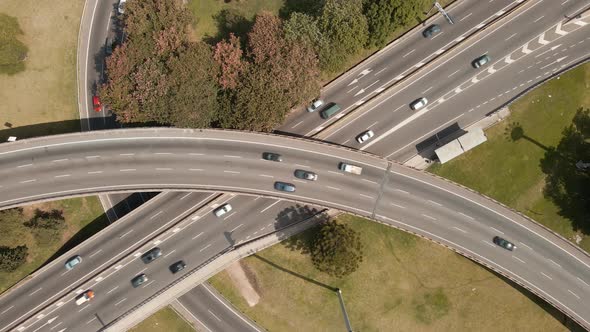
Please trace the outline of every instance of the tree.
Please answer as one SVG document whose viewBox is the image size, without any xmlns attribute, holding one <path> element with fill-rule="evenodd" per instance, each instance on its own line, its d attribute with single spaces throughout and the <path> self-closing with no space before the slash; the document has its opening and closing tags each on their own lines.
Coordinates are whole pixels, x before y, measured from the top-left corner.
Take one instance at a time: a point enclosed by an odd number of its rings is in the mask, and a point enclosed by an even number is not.
<svg viewBox="0 0 590 332">
<path fill-rule="evenodd" d="M 36 229 L 60 230 L 65 228 L 65 219 L 63 216 L 63 211 L 54 209 L 50 211 L 43 211 L 36 208 L 35 213 L 32 219 L 27 222 L 25 222 L 25 226 Z"/>
<path fill-rule="evenodd" d="M 240 46 L 240 39 L 231 33 L 230 32 L 229 40 L 222 40 L 215 45 L 214 50 L 213 58 L 220 68 L 220 73 L 218 80 L 220 86 L 225 89 L 235 89 L 238 83 L 239 76 L 245 69 L 247 64 L 243 58 L 243 52 Z"/>
<path fill-rule="evenodd" d="M 332 276 L 341 278 L 357 270 L 363 258 L 362 245 L 359 234 L 345 225 L 334 221 L 330 221 L 322 224 L 313 242 L 311 251 L 312 261 L 315 267 L 319 270 L 327 273 Z"/>
<path fill-rule="evenodd" d="M 318 22 L 320 30 L 327 40 L 327 45 L 320 50 L 320 64 L 323 69 L 333 72 L 339 70 L 349 56 L 357 53 L 366 43 L 368 36 L 368 31 L 367 20 L 363 13 L 362 0 L 326 0 Z"/>
<path fill-rule="evenodd" d="M 0 271 L 7 272 L 11 272 L 15 270 L 23 264 L 24 264 L 28 255 L 28 249 L 26 245 L 19 245 L 21 246 L 14 247 L 0 246 Z"/>
<path fill-rule="evenodd" d="M 382 47 L 386 42 L 389 35 L 393 29 L 392 15 L 394 10 L 394 0 L 366 0 L 364 8 L 364 12 L 367 19 L 368 29 L 368 36 L 367 45 L 370 47 Z"/>
<path fill-rule="evenodd" d="M 288 41 L 298 41 L 311 46 L 315 50 L 316 54 L 319 53 L 320 47 L 326 43 L 326 41 L 320 30 L 316 19 L 310 15 L 294 12 L 287 21 L 285 21 L 283 26 L 285 37 Z"/>
</svg>

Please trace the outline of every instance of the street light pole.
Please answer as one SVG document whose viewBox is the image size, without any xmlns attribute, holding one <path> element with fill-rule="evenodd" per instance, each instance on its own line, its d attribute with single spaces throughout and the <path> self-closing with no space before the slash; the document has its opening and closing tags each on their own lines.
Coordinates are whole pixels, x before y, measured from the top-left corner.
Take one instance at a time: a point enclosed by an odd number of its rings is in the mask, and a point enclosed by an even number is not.
<svg viewBox="0 0 590 332">
<path fill-rule="evenodd" d="M 341 291 L 338 287 L 337 292 L 341 308 L 344 318 L 346 327 L 348 332 L 353 332 L 349 319 L 345 306 Z"/>
<path fill-rule="evenodd" d="M 440 4 L 438 1 L 435 1 L 434 3 L 434 7 L 436 7 L 439 12 L 443 15 L 448 22 L 450 24 L 454 24 L 454 22 L 452 19 Z"/>
</svg>

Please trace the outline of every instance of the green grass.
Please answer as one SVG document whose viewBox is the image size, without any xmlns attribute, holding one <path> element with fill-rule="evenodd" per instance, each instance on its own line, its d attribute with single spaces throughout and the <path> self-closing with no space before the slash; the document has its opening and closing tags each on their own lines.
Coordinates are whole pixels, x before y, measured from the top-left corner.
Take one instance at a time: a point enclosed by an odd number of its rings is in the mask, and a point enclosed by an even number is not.
<svg viewBox="0 0 590 332">
<path fill-rule="evenodd" d="M 23 208 L 24 220 L 11 223 L 2 222 L 0 229 L 2 233 L 0 240 L 0 245 L 13 247 L 19 245 L 26 244 L 29 249 L 29 255 L 26 263 L 13 272 L 0 272 L 0 293 L 4 291 L 46 263 L 49 259 L 66 251 L 106 226 L 108 222 L 99 201 L 95 196 L 85 198 L 78 198 L 26 206 Z M 42 246 L 33 235 L 29 228 L 22 224 L 29 219 L 36 208 L 44 210 L 58 209 L 63 211 L 63 215 L 67 224 L 66 230 L 62 233 L 62 237 Z"/>
<path fill-rule="evenodd" d="M 565 331 L 564 327 L 539 305 L 492 273 L 449 250 L 425 240 L 389 227 L 352 216 L 342 216 L 338 218 L 360 233 L 365 246 L 364 260 L 357 271 L 345 278 L 339 280 L 317 271 L 313 266 L 309 256 L 292 251 L 281 244 L 276 245 L 259 253 L 260 258 L 252 256 L 242 260 L 261 298 L 257 305 L 250 308 L 234 287 L 227 274 L 223 271 L 209 281 L 239 309 L 270 331 L 341 331 L 345 328 L 336 294 L 320 284 L 341 288 L 354 331 L 361 331 L 494 331 L 501 330 L 520 331 Z M 315 282 L 307 281 L 301 277 L 309 278 Z M 309 232 L 298 236 L 309 236 Z"/>
<path fill-rule="evenodd" d="M 76 80 L 76 55 L 78 30 L 84 0 L 56 1 L 16 0 L 1 0 L 0 11 L 17 19 L 23 34 L 19 38 L 29 49 L 24 71 L 11 76 L 0 75 L 0 139 L 5 140 L 10 126 L 17 129 L 9 132 L 16 132 L 18 137 L 42 136 L 50 133 L 79 131 Z M 50 122 L 55 124 L 43 126 L 38 124 Z"/>
<path fill-rule="evenodd" d="M 217 13 L 224 9 L 237 9 L 246 19 L 251 19 L 259 12 L 265 10 L 277 14 L 279 10 L 283 5 L 284 0 L 259 0 L 233 1 L 226 3 L 222 0 L 189 0 L 189 7 L 197 19 L 197 23 L 194 29 L 195 38 L 200 39 L 206 37 L 216 37 L 218 30 L 214 17 Z"/>
<path fill-rule="evenodd" d="M 581 107 L 590 107 L 590 64 L 586 64 L 548 82 L 529 93 L 510 107 L 512 114 L 507 120 L 485 131 L 489 141 L 444 165 L 436 164 L 429 171 L 464 185 L 489 196 L 528 215 L 535 220 L 552 229 L 573 241 L 576 233 L 573 229 L 571 221 L 560 216 L 558 207 L 543 196 L 545 174 L 540 169 L 540 161 L 544 156 L 546 147 L 556 146 L 561 139 L 563 129 L 569 126 L 577 109 Z M 513 141 L 509 139 L 510 126 L 515 123 L 519 123 L 528 139 Z M 586 235 L 580 244 L 585 250 L 590 251 L 590 240 Z"/>
<path fill-rule="evenodd" d="M 160 332 L 164 331 L 177 332 L 194 332 L 195 330 L 192 325 L 188 323 L 181 317 L 170 307 L 166 307 L 147 318 L 142 322 L 128 331 L 133 332 Z"/>
</svg>

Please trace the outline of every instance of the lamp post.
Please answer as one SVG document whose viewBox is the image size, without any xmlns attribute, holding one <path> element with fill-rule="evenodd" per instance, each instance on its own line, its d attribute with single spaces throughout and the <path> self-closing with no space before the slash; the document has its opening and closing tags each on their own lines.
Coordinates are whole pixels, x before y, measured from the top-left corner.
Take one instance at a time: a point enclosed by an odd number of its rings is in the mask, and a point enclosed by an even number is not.
<svg viewBox="0 0 590 332">
<path fill-rule="evenodd" d="M 337 292 L 341 308 L 344 318 L 346 327 L 348 332 L 353 332 L 349 319 L 345 306 L 341 290 L 338 288 L 337 287 L 336 292 Z"/>
</svg>

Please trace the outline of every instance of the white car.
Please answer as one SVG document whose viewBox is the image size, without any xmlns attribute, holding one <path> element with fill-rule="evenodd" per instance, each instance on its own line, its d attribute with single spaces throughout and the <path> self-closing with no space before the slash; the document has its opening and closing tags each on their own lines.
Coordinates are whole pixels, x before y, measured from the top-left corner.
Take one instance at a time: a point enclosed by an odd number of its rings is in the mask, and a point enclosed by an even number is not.
<svg viewBox="0 0 590 332">
<path fill-rule="evenodd" d="M 216 217 L 220 217 L 231 211 L 232 211 L 232 206 L 228 203 L 226 203 L 214 210 L 214 213 Z"/>
<path fill-rule="evenodd" d="M 87 290 L 87 291 L 81 294 L 77 297 L 75 302 L 77 306 L 78 305 L 82 305 L 82 304 L 87 302 L 94 298 L 94 292 L 91 290 Z"/>
<path fill-rule="evenodd" d="M 428 100 L 426 98 L 422 97 L 414 101 L 410 104 L 410 108 L 413 110 L 417 110 L 421 109 L 427 105 L 428 104 Z"/>
<path fill-rule="evenodd" d="M 374 132 L 371 130 L 367 130 L 356 137 L 357 142 L 361 144 L 374 136 Z"/>
<path fill-rule="evenodd" d="M 124 14 L 125 9 L 125 5 L 127 0 L 119 0 L 118 8 L 117 9 L 119 14 Z"/>
<path fill-rule="evenodd" d="M 307 111 L 309 112 L 313 112 L 320 108 L 320 107 L 324 105 L 324 102 L 320 99 L 316 99 L 318 100 L 314 100 L 311 105 L 307 107 Z"/>
</svg>

